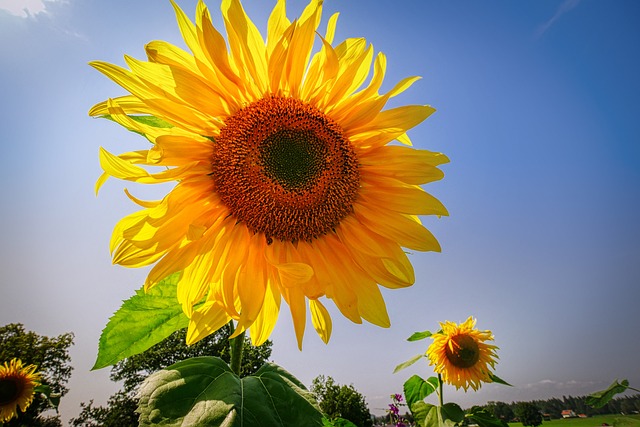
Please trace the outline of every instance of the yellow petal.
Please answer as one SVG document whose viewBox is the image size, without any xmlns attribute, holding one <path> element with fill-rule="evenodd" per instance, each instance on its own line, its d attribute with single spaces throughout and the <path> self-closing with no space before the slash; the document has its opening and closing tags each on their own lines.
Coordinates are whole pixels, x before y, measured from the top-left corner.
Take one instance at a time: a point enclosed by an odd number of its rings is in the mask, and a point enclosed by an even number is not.
<svg viewBox="0 0 640 427">
<path fill-rule="evenodd" d="M 327 344 L 329 340 L 332 332 L 332 321 L 330 316 L 327 310 L 321 302 L 314 299 L 309 300 L 309 304 L 312 321 L 314 328 L 322 340 Z"/>
<path fill-rule="evenodd" d="M 385 179 L 371 175 L 366 175 L 362 177 L 362 186 L 360 194 L 362 198 L 367 200 L 369 205 L 374 206 L 383 206 L 387 209 L 406 214 L 415 215 L 431 215 L 448 216 L 448 211 L 441 202 L 418 186 L 407 185 L 395 180 L 387 178 Z"/>
<path fill-rule="evenodd" d="M 267 78 L 266 47 L 263 39 L 256 27 L 245 12 L 241 4 L 238 0 L 223 0 L 221 6 L 222 13 L 224 18 L 232 59 L 235 63 L 238 70 L 241 71 L 246 69 L 249 73 L 250 82 L 255 86 L 254 94 L 256 98 L 260 97 L 266 93 L 267 87 Z"/>
<path fill-rule="evenodd" d="M 267 289 L 262 307 L 259 313 L 251 327 L 250 332 L 251 339 L 254 346 L 260 346 L 268 339 L 276 324 L 279 312 L 281 296 L 277 289 L 277 287 L 270 284 Z"/>
<path fill-rule="evenodd" d="M 208 301 L 192 313 L 187 331 L 186 342 L 189 346 L 193 344 L 213 333 L 228 323 L 231 319 L 225 311 L 223 306 L 216 301 Z"/>
<path fill-rule="evenodd" d="M 439 252 L 441 249 L 439 244 L 433 235 L 419 223 L 409 217 L 380 208 L 374 210 L 370 209 L 363 204 L 355 203 L 354 208 L 357 217 L 366 225 L 377 233 L 396 242 L 401 246 L 420 251 L 435 251 Z"/>
<path fill-rule="evenodd" d="M 272 11 L 268 20 L 267 43 L 267 52 L 270 56 L 276 44 L 282 36 L 286 28 L 288 28 L 291 24 L 286 15 L 286 4 L 285 0 L 278 0 Z"/>
</svg>

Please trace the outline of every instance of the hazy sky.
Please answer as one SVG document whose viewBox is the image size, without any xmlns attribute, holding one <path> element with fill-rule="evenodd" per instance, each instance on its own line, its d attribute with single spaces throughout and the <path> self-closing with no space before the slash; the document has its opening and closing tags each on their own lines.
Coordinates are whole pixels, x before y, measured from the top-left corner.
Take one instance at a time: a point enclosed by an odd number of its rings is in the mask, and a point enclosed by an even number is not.
<svg viewBox="0 0 640 427">
<path fill-rule="evenodd" d="M 351 383 L 366 396 L 371 410 L 379 413 L 412 373 L 432 374 L 425 362 L 394 376 L 395 365 L 425 350 L 425 344 L 404 341 L 415 330 L 436 329 L 438 320 L 464 321 L 470 314 L 478 318 L 478 327 L 494 331 L 500 358 L 496 373 L 515 387 L 486 385 L 477 393 L 455 393 L 448 387 L 444 395 L 466 406 L 491 400 L 508 401 L 585 394 L 607 386 L 614 378 L 627 378 L 638 388 L 640 273 L 640 49 L 640 3 L 636 1 L 567 0 L 419 1 L 325 0 L 324 22 L 335 11 L 341 11 L 336 40 L 362 36 L 388 56 L 387 89 L 405 76 L 420 75 L 424 78 L 396 99 L 399 104 L 431 104 L 439 111 L 409 133 L 417 147 L 446 153 L 452 162 L 444 167 L 445 179 L 426 188 L 449 208 L 450 218 L 424 218 L 441 243 L 444 253 L 412 254 L 418 280 L 411 289 L 384 292 L 392 322 L 391 329 L 351 324 L 332 307 L 335 333 L 327 346 L 308 327 L 302 352 L 298 351 L 288 310 L 284 309 L 275 330 L 273 359 L 308 385 L 318 374 L 331 375 L 340 383 Z M 96 58 L 123 65 L 123 54 L 144 58 L 143 44 L 158 38 L 183 46 L 169 1 L 0 0 L 0 180 L 0 236 L 0 324 L 18 322 L 44 336 L 73 331 L 76 337 L 71 353 L 74 371 L 60 411 L 65 420 L 79 413 L 79 402 L 94 399 L 100 405 L 119 387 L 108 380 L 109 369 L 91 372 L 100 332 L 113 312 L 140 287 L 146 272 L 111 265 L 107 244 L 116 220 L 137 209 L 123 194 L 124 184 L 112 179 L 96 198 L 92 189 L 99 174 L 98 147 L 117 153 L 145 147 L 146 141 L 107 121 L 87 117 L 90 106 L 125 92 L 86 64 Z M 274 1 L 246 1 L 246 9 L 262 31 Z M 140 198 L 152 199 L 167 190 L 128 183 L 127 187 Z M 289 17 L 297 17 L 305 1 L 289 1 Z M 218 28 L 222 28 L 217 1 L 209 1 Z M 195 0 L 183 0 L 178 3 L 193 17 Z"/>
</svg>

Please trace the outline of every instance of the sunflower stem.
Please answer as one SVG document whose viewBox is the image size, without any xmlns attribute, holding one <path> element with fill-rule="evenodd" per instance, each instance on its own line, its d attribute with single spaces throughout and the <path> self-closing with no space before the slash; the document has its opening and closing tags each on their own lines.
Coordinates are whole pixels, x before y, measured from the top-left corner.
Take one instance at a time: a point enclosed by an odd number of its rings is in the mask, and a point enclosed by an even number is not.
<svg viewBox="0 0 640 427">
<path fill-rule="evenodd" d="M 245 331 L 244 331 L 234 338 L 230 339 L 230 368 L 236 375 L 240 376 L 241 372 L 242 356 L 244 344 Z M 231 332 L 231 336 L 236 331 L 232 320 L 229 324 Z"/>
<path fill-rule="evenodd" d="M 438 390 L 439 404 L 441 408 L 443 405 L 443 383 L 441 374 L 438 374 Z"/>
</svg>

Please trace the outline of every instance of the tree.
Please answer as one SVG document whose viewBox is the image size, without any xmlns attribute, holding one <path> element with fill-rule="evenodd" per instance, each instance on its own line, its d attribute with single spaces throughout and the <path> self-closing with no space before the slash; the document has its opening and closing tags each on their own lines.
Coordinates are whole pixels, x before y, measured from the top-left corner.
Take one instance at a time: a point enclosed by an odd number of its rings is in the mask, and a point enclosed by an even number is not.
<svg viewBox="0 0 640 427">
<path fill-rule="evenodd" d="M 31 331 L 25 331 L 24 325 L 17 323 L 0 326 L 0 364 L 17 357 L 26 365 L 33 364 L 37 366 L 37 370 L 42 373 L 42 383 L 50 386 L 53 392 L 63 396 L 69 391 L 66 386 L 72 371 L 70 363 L 69 349 L 73 342 L 73 333 L 65 333 L 56 337 L 43 336 Z M 59 416 L 41 416 L 42 412 L 48 408 L 47 403 L 44 399 L 35 399 L 25 413 L 5 424 L 6 427 L 26 425 L 36 427 L 53 427 L 62 425 Z"/>
<path fill-rule="evenodd" d="M 498 401 L 496 402 L 491 401 L 486 405 L 486 409 L 491 413 L 492 413 L 495 418 L 508 422 L 514 418 L 514 414 L 512 409 L 507 403 Z"/>
<path fill-rule="evenodd" d="M 350 421 L 359 427 L 372 427 L 372 421 L 371 416 L 363 395 L 356 390 L 352 385 L 338 385 L 331 376 L 327 377 L 320 375 L 313 380 L 311 390 L 318 401 L 321 409 L 326 416 L 331 419 L 338 418 L 342 418 Z"/>
<path fill-rule="evenodd" d="M 185 344 L 186 330 L 177 331 L 164 340 L 142 353 L 129 357 L 117 363 L 111 370 L 110 377 L 112 381 L 123 381 L 123 389 L 110 397 L 106 407 L 99 406 L 95 407 L 92 400 L 87 404 L 81 403 L 82 410 L 78 417 L 71 420 L 71 425 L 75 427 L 119 427 L 138 426 L 138 415 L 135 411 L 138 404 L 136 393 L 138 387 L 150 374 L 187 358 L 202 356 L 217 356 L 229 363 L 230 357 L 229 336 L 232 334 L 228 325 L 189 347 Z M 250 375 L 256 372 L 270 357 L 272 349 L 272 341 L 267 341 L 259 347 L 252 346 L 249 339 L 245 337 L 242 365 L 242 376 Z"/>
<path fill-rule="evenodd" d="M 519 402 L 516 406 L 515 410 L 515 414 L 519 419 L 523 426 L 528 427 L 526 426 L 536 427 L 542 424 L 543 421 L 542 416 L 537 406 L 529 402 Z"/>
</svg>

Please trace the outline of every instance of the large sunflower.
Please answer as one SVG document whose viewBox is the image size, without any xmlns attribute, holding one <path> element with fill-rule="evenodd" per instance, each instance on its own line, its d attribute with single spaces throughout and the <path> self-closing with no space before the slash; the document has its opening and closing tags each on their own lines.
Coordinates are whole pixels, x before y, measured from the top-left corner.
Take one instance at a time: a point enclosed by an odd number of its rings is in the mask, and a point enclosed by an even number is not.
<svg viewBox="0 0 640 427">
<path fill-rule="evenodd" d="M 106 116 L 130 130 L 143 134 L 154 144 L 148 149 L 116 155 L 100 149 L 100 163 L 105 172 L 97 183 L 97 190 L 108 176 L 143 183 L 178 182 L 162 201 L 146 202 L 127 195 L 144 209 L 122 219 L 116 226 L 110 243 L 114 263 L 129 267 L 153 266 L 145 283 L 146 290 L 173 273 L 181 271 L 177 297 L 190 320 L 187 341 L 192 344 L 233 319 L 237 321 L 236 334 L 249 328 L 253 342 L 258 345 L 268 338 L 276 322 L 282 297 L 289 304 L 299 346 L 304 332 L 308 302 L 312 322 L 320 337 L 327 343 L 333 325 L 321 298 L 332 299 L 342 314 L 357 324 L 363 319 L 386 328 L 390 321 L 378 285 L 393 289 L 412 285 L 415 273 L 403 249 L 440 251 L 439 244 L 416 215 L 448 215 L 445 206 L 418 186 L 444 177 L 437 166 L 449 161 L 445 155 L 388 143 L 395 141 L 411 145 L 407 132 L 435 111 L 431 106 L 414 105 L 382 110 L 388 100 L 407 89 L 418 77 L 405 78 L 384 94 L 380 94 L 387 60 L 362 38 L 353 38 L 332 46 L 338 14 L 331 16 L 323 37 L 318 34 L 323 0 L 313 0 L 293 23 L 286 17 L 284 0 L 279 0 L 269 16 L 266 43 L 238 0 L 223 0 L 221 8 L 228 41 L 213 27 L 207 7 L 199 1 L 194 25 L 174 3 L 178 24 L 190 53 L 163 41 L 146 44 L 147 62 L 124 56 L 129 69 L 98 61 L 90 64 L 131 93 L 93 106 L 91 116 Z M 164 167 L 160 173 L 150 173 L 137 164 Z M 313 43 L 320 42 L 314 54 Z M 373 74 L 366 84 L 373 63 Z"/>
<path fill-rule="evenodd" d="M 459 325 L 449 321 L 440 323 L 442 330 L 433 335 L 433 342 L 426 351 L 431 365 L 435 365 L 435 372 L 442 375 L 443 381 L 454 386 L 458 389 L 462 387 L 466 390 L 470 387 L 476 390 L 480 388 L 482 382 L 492 382 L 490 369 L 494 368 L 497 356 L 495 351 L 498 347 L 485 343 L 494 339 L 490 330 L 482 331 L 475 329 L 476 320 L 471 317 Z"/>
<path fill-rule="evenodd" d="M 23 366 L 22 361 L 14 358 L 9 362 L 5 362 L 0 367 L 0 423 L 6 423 L 18 414 L 18 406 L 22 412 L 25 412 L 34 399 L 35 391 L 35 387 L 39 385 L 40 381 L 40 373 L 35 372 L 37 366 L 33 365 Z"/>
</svg>

